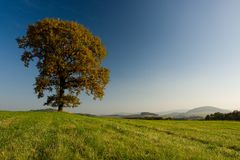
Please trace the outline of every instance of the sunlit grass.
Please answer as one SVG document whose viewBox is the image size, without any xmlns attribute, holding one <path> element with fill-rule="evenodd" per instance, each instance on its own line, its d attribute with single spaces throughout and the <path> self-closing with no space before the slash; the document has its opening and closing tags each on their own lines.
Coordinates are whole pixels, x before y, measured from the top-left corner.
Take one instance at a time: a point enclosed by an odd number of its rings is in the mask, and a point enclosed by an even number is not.
<svg viewBox="0 0 240 160">
<path fill-rule="evenodd" d="M 82 116 L 65 113 L 23 112 L 0 112 L 0 159 L 55 159 L 137 159 L 135 160 L 144 159 L 211 159 L 215 160 L 228 159 L 240 159 L 240 123 L 227 121 L 182 121 L 164 120 L 158 121 L 117 119 L 90 117 Z"/>
</svg>

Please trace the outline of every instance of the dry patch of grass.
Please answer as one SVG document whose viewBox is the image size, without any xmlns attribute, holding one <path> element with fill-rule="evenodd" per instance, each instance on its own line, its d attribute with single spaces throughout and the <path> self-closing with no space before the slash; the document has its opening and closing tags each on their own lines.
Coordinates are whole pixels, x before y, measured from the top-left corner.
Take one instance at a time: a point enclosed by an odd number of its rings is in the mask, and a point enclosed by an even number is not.
<svg viewBox="0 0 240 160">
<path fill-rule="evenodd" d="M 10 126 L 12 123 L 16 123 L 17 121 L 17 119 L 13 117 L 9 118 L 0 120 L 0 127 L 6 128 Z"/>
</svg>

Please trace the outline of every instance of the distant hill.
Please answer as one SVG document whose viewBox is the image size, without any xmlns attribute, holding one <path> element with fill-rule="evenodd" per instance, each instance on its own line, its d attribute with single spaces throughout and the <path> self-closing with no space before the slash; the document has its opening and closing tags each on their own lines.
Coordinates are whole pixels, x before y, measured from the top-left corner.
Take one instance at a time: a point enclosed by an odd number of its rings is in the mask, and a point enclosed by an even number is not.
<svg viewBox="0 0 240 160">
<path fill-rule="evenodd" d="M 221 109 L 216 107 L 208 106 L 204 106 L 202 107 L 198 107 L 190 110 L 185 113 L 188 115 L 202 115 L 207 116 L 205 115 L 218 112 L 223 113 L 227 113 L 231 111 L 229 110 Z"/>
<path fill-rule="evenodd" d="M 188 119 L 190 118 L 194 119 L 198 119 L 205 118 L 206 115 L 218 112 L 223 113 L 227 113 L 232 111 L 228 110 L 227 110 L 211 106 L 202 106 L 204 107 L 199 107 L 186 111 L 188 112 L 183 112 L 181 113 L 175 112 L 163 115 L 161 116 L 165 118 L 168 117 L 180 119 L 184 118 Z"/>
<path fill-rule="evenodd" d="M 120 115 L 127 116 L 128 115 L 139 114 L 140 112 L 133 113 L 121 112 L 117 112 L 119 113 L 115 113 L 111 115 Z"/>
<path fill-rule="evenodd" d="M 188 111 L 188 109 L 174 109 L 176 110 L 171 110 L 159 112 L 156 113 L 161 116 L 162 115 L 164 115 L 174 113 L 184 113 Z"/>
</svg>

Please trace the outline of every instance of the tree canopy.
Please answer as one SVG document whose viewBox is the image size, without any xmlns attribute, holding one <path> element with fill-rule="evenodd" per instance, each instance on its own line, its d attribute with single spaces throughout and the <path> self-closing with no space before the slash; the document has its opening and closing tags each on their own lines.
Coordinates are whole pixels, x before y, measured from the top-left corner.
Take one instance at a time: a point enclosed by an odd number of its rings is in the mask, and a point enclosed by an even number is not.
<svg viewBox="0 0 240 160">
<path fill-rule="evenodd" d="M 46 18 L 28 26 L 27 31 L 25 35 L 17 39 L 18 46 L 24 50 L 21 59 L 26 67 L 29 67 L 30 61 L 35 61 L 39 74 L 36 78 L 35 87 L 35 92 L 39 98 L 43 97 L 46 92 L 48 96 L 45 105 L 50 105 L 53 107 L 58 107 L 58 111 L 62 111 L 63 107 L 76 107 L 80 104 L 79 95 L 83 92 L 89 95 L 93 95 L 93 99 L 102 99 L 104 95 L 104 90 L 109 81 L 110 70 L 102 66 L 102 62 L 107 54 L 105 47 L 99 38 L 95 36 L 86 28 L 82 25 L 75 22 L 65 21 L 58 19 L 50 19 Z"/>
</svg>

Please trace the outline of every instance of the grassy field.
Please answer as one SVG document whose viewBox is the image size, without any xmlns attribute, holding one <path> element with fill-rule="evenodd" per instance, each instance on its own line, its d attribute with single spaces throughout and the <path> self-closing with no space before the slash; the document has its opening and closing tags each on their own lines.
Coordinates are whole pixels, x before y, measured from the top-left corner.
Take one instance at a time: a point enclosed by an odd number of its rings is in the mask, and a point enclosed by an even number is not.
<svg viewBox="0 0 240 160">
<path fill-rule="evenodd" d="M 211 159 L 215 160 L 228 159 L 240 159 L 240 122 L 220 121 L 184 121 L 162 120 L 157 121 L 143 120 L 112 119 L 110 118 L 98 118 L 75 115 L 66 113 L 22 112 L 0 112 L 0 160 L 9 159 L 54 159 L 58 160 L 65 159 L 123 159 L 134 159 L 138 160 L 145 159 L 149 160 L 154 159 L 162 160 L 167 159 Z"/>
</svg>

